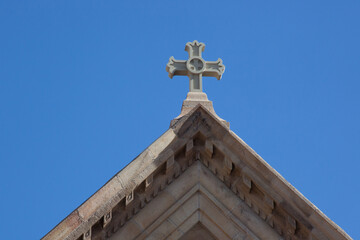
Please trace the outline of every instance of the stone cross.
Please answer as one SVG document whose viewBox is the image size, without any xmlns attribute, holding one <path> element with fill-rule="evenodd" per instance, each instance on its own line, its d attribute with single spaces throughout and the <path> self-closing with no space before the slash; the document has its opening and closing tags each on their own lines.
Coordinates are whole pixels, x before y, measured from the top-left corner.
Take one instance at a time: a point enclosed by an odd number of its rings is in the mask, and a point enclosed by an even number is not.
<svg viewBox="0 0 360 240">
<path fill-rule="evenodd" d="M 216 61 L 205 61 L 202 57 L 202 53 L 205 48 L 205 44 L 195 40 L 195 41 L 186 43 L 185 50 L 189 55 L 189 60 L 177 60 L 172 56 L 166 66 L 166 70 L 169 74 L 169 76 L 171 79 L 175 75 L 189 76 L 190 81 L 190 92 L 202 92 L 202 76 L 216 77 L 219 81 L 220 80 L 225 70 L 225 66 L 222 64 L 222 60 L 220 58 Z"/>
</svg>

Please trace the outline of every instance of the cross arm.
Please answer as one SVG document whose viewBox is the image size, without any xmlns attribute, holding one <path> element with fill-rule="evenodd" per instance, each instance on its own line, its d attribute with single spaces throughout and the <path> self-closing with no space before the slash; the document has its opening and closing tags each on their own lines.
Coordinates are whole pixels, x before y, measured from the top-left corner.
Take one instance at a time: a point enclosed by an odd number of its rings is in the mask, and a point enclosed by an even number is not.
<svg viewBox="0 0 360 240">
<path fill-rule="evenodd" d="M 225 70 L 225 66 L 223 64 L 221 59 L 220 58 L 216 61 L 206 61 L 205 71 L 203 72 L 203 76 L 215 77 L 219 80 L 221 79 L 222 75 L 223 74 Z"/>
<path fill-rule="evenodd" d="M 172 78 L 173 78 L 174 75 L 181 75 L 186 76 L 187 74 L 186 60 L 177 60 L 173 57 L 170 57 L 169 61 L 166 66 L 166 70 L 169 74 L 169 77 Z"/>
</svg>

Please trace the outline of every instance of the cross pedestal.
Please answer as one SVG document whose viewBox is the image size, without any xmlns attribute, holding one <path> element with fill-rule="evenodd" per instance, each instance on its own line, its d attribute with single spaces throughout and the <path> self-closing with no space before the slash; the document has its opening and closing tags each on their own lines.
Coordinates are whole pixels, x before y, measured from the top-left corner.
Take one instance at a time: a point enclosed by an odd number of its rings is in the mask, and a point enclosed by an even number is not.
<svg viewBox="0 0 360 240">
<path fill-rule="evenodd" d="M 229 122 L 219 117 L 214 110 L 212 101 L 209 101 L 205 92 L 188 92 L 186 99 L 183 102 L 180 115 L 171 121 L 170 126 L 170 127 L 176 124 L 176 122 L 180 120 L 181 118 L 187 114 L 195 107 L 199 104 L 200 104 L 212 114 L 218 118 L 228 129 L 229 127 Z"/>
</svg>

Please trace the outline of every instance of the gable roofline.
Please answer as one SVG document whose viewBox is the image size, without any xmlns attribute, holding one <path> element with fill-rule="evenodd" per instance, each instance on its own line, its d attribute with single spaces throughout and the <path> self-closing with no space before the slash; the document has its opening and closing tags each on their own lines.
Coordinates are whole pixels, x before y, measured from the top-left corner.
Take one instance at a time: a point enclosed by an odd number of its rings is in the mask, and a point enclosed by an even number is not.
<svg viewBox="0 0 360 240">
<path fill-rule="evenodd" d="M 115 205 L 122 201 L 131 201 L 134 197 L 134 190 L 146 181 L 152 181 L 152 174 L 157 171 L 159 167 L 169 164 L 174 158 L 174 150 L 186 145 L 188 141 L 200 132 L 205 136 L 211 133 L 214 145 L 229 156 L 235 166 L 241 168 L 242 173 L 248 176 L 250 182 L 261 188 L 265 192 L 270 195 L 273 202 L 280 208 L 289 213 L 295 219 L 305 224 L 314 236 L 337 239 L 351 239 L 343 230 L 332 221 L 288 182 L 239 137 L 233 132 L 228 127 L 223 121 L 200 104 L 199 104 L 186 114 L 172 123 L 170 128 L 124 168 L 120 171 L 101 188 L 48 233 L 43 239 L 76 239 L 90 231 L 92 226 L 107 215 Z"/>
</svg>

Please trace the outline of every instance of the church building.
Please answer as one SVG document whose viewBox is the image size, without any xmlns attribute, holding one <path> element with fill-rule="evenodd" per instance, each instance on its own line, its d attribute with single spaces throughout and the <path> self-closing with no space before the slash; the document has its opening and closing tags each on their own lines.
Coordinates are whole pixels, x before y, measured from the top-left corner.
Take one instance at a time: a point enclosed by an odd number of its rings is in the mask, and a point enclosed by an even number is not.
<svg viewBox="0 0 360 240">
<path fill-rule="evenodd" d="M 278 173 L 239 137 L 230 130 L 229 123 L 216 115 L 212 103 L 202 89 L 202 77 L 215 77 L 220 80 L 225 69 L 221 59 L 214 61 L 206 61 L 201 57 L 206 44 L 195 41 L 187 43 L 185 49 L 189 54 L 189 60 L 177 60 L 172 56 L 166 66 L 170 79 L 175 75 L 189 76 L 191 89 L 183 103 L 180 115 L 171 121 L 169 129 L 156 140 L 85 202 L 76 209 L 45 236 L 43 240 L 131 240 L 150 239 L 154 240 L 169 239 L 191 240 L 234 239 L 298 240 L 351 239 L 343 230 L 326 216 Z"/>
</svg>

